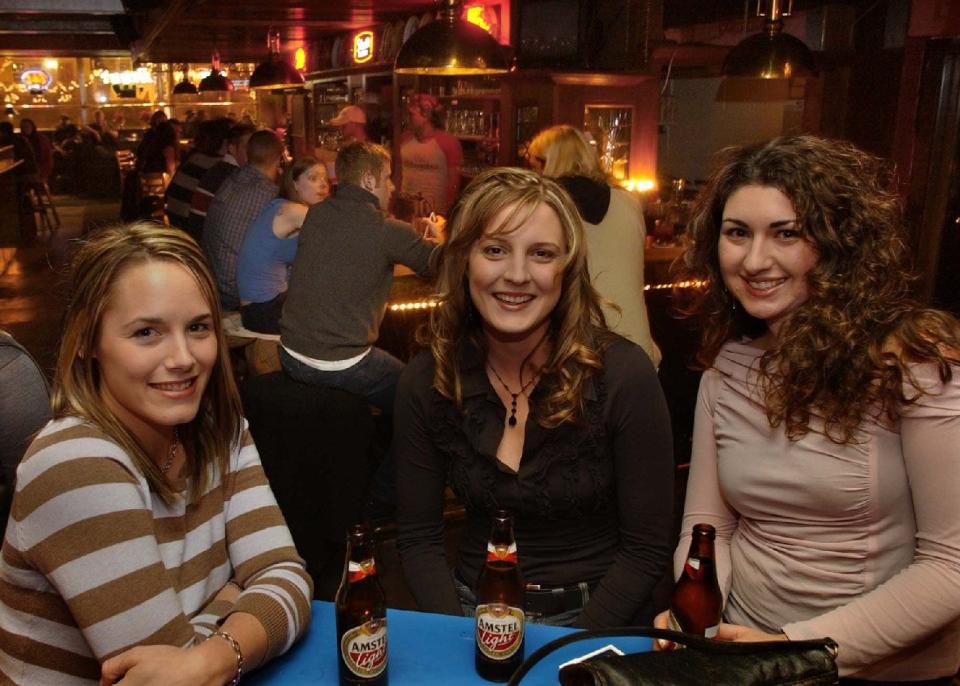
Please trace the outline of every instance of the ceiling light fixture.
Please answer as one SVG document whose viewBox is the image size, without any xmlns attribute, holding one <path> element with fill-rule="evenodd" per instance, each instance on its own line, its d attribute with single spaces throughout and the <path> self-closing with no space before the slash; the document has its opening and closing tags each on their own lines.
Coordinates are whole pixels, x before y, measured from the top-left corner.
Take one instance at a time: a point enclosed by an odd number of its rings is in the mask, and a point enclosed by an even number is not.
<svg viewBox="0 0 960 686">
<path fill-rule="evenodd" d="M 220 56 L 218 51 L 214 51 L 211 57 L 211 73 L 206 77 L 201 80 L 198 88 L 199 92 L 225 92 L 234 90 L 234 86 L 231 80 L 221 73 L 221 69 Z"/>
<path fill-rule="evenodd" d="M 783 17 L 792 14 L 793 0 L 786 0 L 786 10 L 783 9 L 784 0 L 757 0 L 757 15 L 766 17 L 763 32 L 747 37 L 735 46 L 727 55 L 722 67 L 723 76 L 748 77 L 770 79 L 815 76 L 817 72 L 814 57 L 809 48 L 798 38 L 783 32 Z M 769 4 L 769 11 L 764 10 L 765 4 Z"/>
<path fill-rule="evenodd" d="M 181 81 L 175 85 L 172 91 L 173 95 L 195 95 L 198 91 L 197 87 L 191 82 L 189 81 L 187 64 L 183 64 L 181 67 L 183 73 L 183 77 Z"/>
<path fill-rule="evenodd" d="M 395 61 L 394 72 L 401 74 L 440 75 L 479 75 L 508 73 L 512 67 L 506 51 L 487 31 L 461 18 L 462 10 L 461 0 L 442 0 L 443 4 L 436 20 L 417 30 L 403 45 Z"/>
<path fill-rule="evenodd" d="M 280 37 L 279 32 L 272 29 L 268 31 L 267 42 L 269 54 L 267 60 L 257 66 L 250 78 L 248 86 L 252 89 L 279 89 L 300 86 L 304 83 L 304 78 L 295 67 L 283 59 L 280 53 Z"/>
</svg>

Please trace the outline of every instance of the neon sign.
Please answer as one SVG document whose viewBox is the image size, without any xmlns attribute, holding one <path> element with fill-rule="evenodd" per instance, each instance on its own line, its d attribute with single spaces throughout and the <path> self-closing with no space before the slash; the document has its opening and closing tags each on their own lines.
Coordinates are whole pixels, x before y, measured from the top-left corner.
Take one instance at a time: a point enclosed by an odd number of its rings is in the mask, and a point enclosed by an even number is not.
<svg viewBox="0 0 960 686">
<path fill-rule="evenodd" d="M 364 31 L 357 34 L 354 38 L 353 55 L 355 63 L 364 63 L 372 59 L 374 52 L 373 31 Z"/>
<path fill-rule="evenodd" d="M 39 68 L 30 68 L 21 72 L 20 79 L 21 83 L 26 87 L 27 91 L 33 94 L 39 94 L 44 92 L 52 85 L 53 79 L 49 73 Z"/>
</svg>

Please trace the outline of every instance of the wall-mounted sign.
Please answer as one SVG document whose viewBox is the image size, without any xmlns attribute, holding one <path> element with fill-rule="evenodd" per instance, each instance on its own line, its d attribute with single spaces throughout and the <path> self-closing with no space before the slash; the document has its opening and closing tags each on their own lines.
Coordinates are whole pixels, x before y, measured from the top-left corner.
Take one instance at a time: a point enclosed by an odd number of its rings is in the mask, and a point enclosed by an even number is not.
<svg viewBox="0 0 960 686">
<path fill-rule="evenodd" d="M 128 70 L 117 72 L 112 72 L 106 69 L 100 70 L 99 75 L 100 80 L 106 84 L 128 86 L 138 84 L 153 84 L 153 76 L 149 69 L 145 67 L 141 67 L 135 70 Z"/>
<path fill-rule="evenodd" d="M 374 40 L 372 31 L 364 31 L 359 33 L 354 37 L 353 50 L 353 54 L 354 62 L 359 64 L 364 63 L 372 59 L 374 52 Z"/>
<path fill-rule="evenodd" d="M 20 75 L 20 81 L 30 93 L 35 94 L 44 93 L 52 84 L 53 80 L 51 75 L 42 69 L 38 68 L 30 68 L 22 71 Z"/>
</svg>

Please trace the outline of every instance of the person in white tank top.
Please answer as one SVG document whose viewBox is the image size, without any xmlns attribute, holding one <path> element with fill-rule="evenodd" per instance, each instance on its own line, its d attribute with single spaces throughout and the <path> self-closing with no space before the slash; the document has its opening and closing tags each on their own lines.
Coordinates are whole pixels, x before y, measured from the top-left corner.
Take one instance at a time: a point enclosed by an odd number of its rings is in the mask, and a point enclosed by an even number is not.
<svg viewBox="0 0 960 686">
<path fill-rule="evenodd" d="M 455 137 L 445 132 L 442 124 L 443 108 L 435 96 L 424 93 L 412 95 L 407 107 L 408 129 L 401 135 L 399 147 L 400 191 L 416 200 L 419 193 L 423 199 L 415 209 L 415 213 L 425 215 L 434 212 L 445 214 L 459 191 L 460 183 L 460 171 L 463 155 L 460 143 Z"/>
</svg>

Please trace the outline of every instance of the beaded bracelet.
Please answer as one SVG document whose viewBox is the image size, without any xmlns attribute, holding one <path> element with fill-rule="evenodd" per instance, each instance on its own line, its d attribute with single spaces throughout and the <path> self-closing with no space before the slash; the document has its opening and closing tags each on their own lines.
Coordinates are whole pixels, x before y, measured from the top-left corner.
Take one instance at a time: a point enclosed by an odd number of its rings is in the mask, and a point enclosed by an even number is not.
<svg viewBox="0 0 960 686">
<path fill-rule="evenodd" d="M 226 686 L 238 686 L 243 668 L 244 660 L 240 646 L 234 637 L 230 634 L 223 631 L 219 630 L 210 634 L 207 639 L 217 636 L 225 640 L 235 652 L 237 660 L 237 669 L 234 678 L 228 682 Z"/>
</svg>

